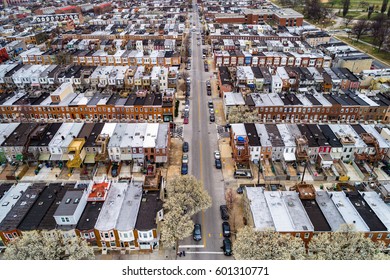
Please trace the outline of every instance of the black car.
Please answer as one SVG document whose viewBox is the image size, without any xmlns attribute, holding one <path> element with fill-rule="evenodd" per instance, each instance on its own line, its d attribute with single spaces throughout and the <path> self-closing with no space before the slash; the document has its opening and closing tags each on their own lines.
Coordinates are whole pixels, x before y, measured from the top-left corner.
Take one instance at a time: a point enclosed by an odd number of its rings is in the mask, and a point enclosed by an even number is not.
<svg viewBox="0 0 390 280">
<path fill-rule="evenodd" d="M 220 209 L 221 219 L 224 220 L 228 220 L 229 218 L 228 209 L 226 205 L 220 205 Z"/>
<path fill-rule="evenodd" d="M 184 142 L 182 147 L 182 151 L 184 152 L 188 152 L 189 150 L 189 146 L 188 142 Z"/>
<path fill-rule="evenodd" d="M 239 194 L 242 194 L 243 192 L 243 187 L 241 186 L 239 186 L 236 191 L 238 195 Z"/>
<path fill-rule="evenodd" d="M 219 159 L 215 159 L 215 165 L 217 169 L 222 169 L 222 167 L 221 160 Z"/>
<path fill-rule="evenodd" d="M 227 222 L 223 222 L 222 225 L 222 229 L 223 237 L 230 237 L 231 233 L 230 228 L 230 224 Z"/>
<path fill-rule="evenodd" d="M 223 240 L 223 244 L 222 248 L 224 252 L 224 255 L 229 256 L 233 255 L 232 254 L 232 244 L 230 240 L 231 239 L 226 238 Z"/>
<path fill-rule="evenodd" d="M 212 94 L 210 89 L 207 89 L 207 95 L 209 96 L 213 95 Z"/>
<path fill-rule="evenodd" d="M 111 168 L 111 176 L 113 177 L 117 177 L 118 175 L 118 164 L 114 163 Z"/>
<path fill-rule="evenodd" d="M 210 122 L 215 122 L 215 115 L 210 115 Z"/>
<path fill-rule="evenodd" d="M 208 102 L 208 108 L 214 108 L 213 102 L 214 101 L 210 100 Z"/>
<path fill-rule="evenodd" d="M 200 224 L 195 224 L 194 226 L 193 235 L 193 239 L 196 241 L 200 241 L 202 239 L 201 226 Z"/>
<path fill-rule="evenodd" d="M 187 175 L 188 173 L 188 164 L 186 163 L 182 163 L 181 170 L 181 175 Z"/>
</svg>

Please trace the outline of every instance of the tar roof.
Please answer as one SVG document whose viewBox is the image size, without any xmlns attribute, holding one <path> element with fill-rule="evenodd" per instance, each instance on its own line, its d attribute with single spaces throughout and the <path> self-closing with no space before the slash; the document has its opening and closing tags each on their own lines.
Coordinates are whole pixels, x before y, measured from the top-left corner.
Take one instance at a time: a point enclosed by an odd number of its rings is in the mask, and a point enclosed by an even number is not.
<svg viewBox="0 0 390 280">
<path fill-rule="evenodd" d="M 89 230 L 94 229 L 97 220 L 101 210 L 104 202 L 98 202 L 92 201 L 94 202 L 89 202 L 87 203 L 83 213 L 76 227 L 77 229 L 82 231 L 85 230 Z"/>
<path fill-rule="evenodd" d="M 103 123 L 98 123 L 94 124 L 93 128 L 89 136 L 88 137 L 84 146 L 86 147 L 90 147 L 95 146 L 95 142 L 98 136 L 101 132 L 105 124 Z"/>
<path fill-rule="evenodd" d="M 352 204 L 363 219 L 371 231 L 387 231 L 387 228 L 381 221 L 373 211 L 371 208 L 364 200 L 360 193 L 356 191 L 351 191 L 349 192 L 345 192 Z"/>
<path fill-rule="evenodd" d="M 265 197 L 263 188 L 253 187 L 245 187 L 245 192 L 247 196 L 249 202 L 255 229 L 261 229 L 259 230 L 270 229 L 274 229 L 274 223 L 269 209 Z"/>
<path fill-rule="evenodd" d="M 58 185 L 61 186 L 60 188 L 56 195 L 55 201 L 52 204 L 40 223 L 38 227 L 38 229 L 43 230 L 50 230 L 56 228 L 57 224 L 53 216 L 60 204 L 67 191 L 74 188 L 74 184 L 67 184 L 63 186 L 62 187 L 61 183 L 53 183 L 53 185 Z"/>
<path fill-rule="evenodd" d="M 78 207 L 79 203 L 83 196 L 85 190 L 79 189 L 71 189 L 66 192 L 66 193 L 55 213 L 54 216 L 72 216 Z"/>
<path fill-rule="evenodd" d="M 347 195 L 343 192 L 330 192 L 330 197 L 336 206 L 338 210 L 347 224 L 352 224 L 356 227 L 357 231 L 368 232 L 370 229 L 354 207 L 353 206 L 351 202 L 346 196 Z"/>
<path fill-rule="evenodd" d="M 327 125 L 319 125 L 320 128 L 322 132 L 331 146 L 331 147 L 338 148 L 342 147 L 342 145 L 336 136 L 333 132 L 331 128 Z"/>
<path fill-rule="evenodd" d="M 302 203 L 314 227 L 314 231 L 318 232 L 321 231 L 321 232 L 326 231 L 331 231 L 331 228 L 320 208 L 317 203 L 316 200 L 301 200 Z"/>
<path fill-rule="evenodd" d="M 390 207 L 381 199 L 379 194 L 375 192 L 361 192 L 362 198 L 366 201 L 368 205 L 374 212 L 381 221 L 386 227 L 388 232 L 389 230 L 390 232 Z"/>
<path fill-rule="evenodd" d="M 30 145 L 31 147 L 40 146 L 48 146 L 48 145 L 61 126 L 63 124 L 61 123 L 51 123 L 53 124 L 48 124 L 48 126 L 43 137 L 41 138 L 37 138 L 35 139 L 31 138 L 29 147 Z"/>
<path fill-rule="evenodd" d="M 21 197 L 15 205 L 3 220 L 0 225 L 0 231 L 7 231 L 16 229 L 20 223 L 26 215 L 31 207 L 38 198 L 40 194 L 46 186 L 45 184 L 34 184 L 27 189 L 22 195 Z"/>
<path fill-rule="evenodd" d="M 56 194 L 61 187 L 59 184 L 51 184 L 45 188 L 30 210 L 21 223 L 17 228 L 22 231 L 25 230 L 35 230 L 38 226 L 42 220 L 56 198 Z"/>
<path fill-rule="evenodd" d="M 2 145 L 3 146 L 24 146 L 28 139 L 30 133 L 37 125 L 38 124 L 30 123 L 21 123 L 6 140 Z"/>
<path fill-rule="evenodd" d="M 332 230 L 333 231 L 337 231 L 339 230 L 341 225 L 346 224 L 346 222 L 331 199 L 329 193 L 325 191 L 317 191 L 316 194 L 316 201 L 318 205 L 330 226 Z"/>
<path fill-rule="evenodd" d="M 137 219 L 138 213 L 140 206 L 142 195 L 142 182 L 136 182 L 132 181 L 126 192 L 119 215 L 117 221 L 115 228 L 119 231 L 128 231 L 134 229 Z"/>
<path fill-rule="evenodd" d="M 260 139 L 258 136 L 257 130 L 256 129 L 255 124 L 251 123 L 245 123 L 244 125 L 245 127 L 249 142 L 249 145 L 252 146 L 261 146 Z"/>
<path fill-rule="evenodd" d="M 122 204 L 124 200 L 126 191 L 128 187 L 128 183 L 113 183 L 109 191 L 105 202 L 102 208 L 97 221 L 95 225 L 95 228 L 100 231 L 108 231 L 114 229 L 121 210 Z"/>
<path fill-rule="evenodd" d="M 9 190 L 14 184 L 12 183 L 4 183 L 0 185 L 0 202 L 3 197 Z"/>
<path fill-rule="evenodd" d="M 284 143 L 282 139 L 278 129 L 276 125 L 274 124 L 265 124 L 266 129 L 269 136 L 269 140 L 271 141 L 273 147 L 284 147 Z"/>
<path fill-rule="evenodd" d="M 135 227 L 138 230 L 149 230 L 157 228 L 156 220 L 157 212 L 162 209 L 162 202 L 159 197 L 160 197 L 159 192 L 148 192 L 143 194 L 141 204 L 139 210 Z"/>
<path fill-rule="evenodd" d="M 16 185 L 12 186 L 0 201 L 0 223 L 4 219 L 9 212 L 20 199 L 21 198 L 21 194 L 27 190 L 27 188 L 32 184 L 28 183 L 19 183 Z"/>
</svg>

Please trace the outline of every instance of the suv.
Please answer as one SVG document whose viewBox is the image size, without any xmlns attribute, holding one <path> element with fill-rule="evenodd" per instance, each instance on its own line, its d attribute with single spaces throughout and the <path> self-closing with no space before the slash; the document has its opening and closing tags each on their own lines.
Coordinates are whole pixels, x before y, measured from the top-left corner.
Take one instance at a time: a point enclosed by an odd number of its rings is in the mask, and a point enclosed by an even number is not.
<svg viewBox="0 0 390 280">
<path fill-rule="evenodd" d="M 195 224 L 194 226 L 193 235 L 193 239 L 196 241 L 200 241 L 202 239 L 201 226 L 200 224 Z"/>
<path fill-rule="evenodd" d="M 208 108 L 214 108 L 213 103 L 212 99 L 211 101 L 210 99 L 208 102 Z"/>
<path fill-rule="evenodd" d="M 230 237 L 231 233 L 230 228 L 230 224 L 227 222 L 223 222 L 222 225 L 222 229 L 223 237 Z"/>
<path fill-rule="evenodd" d="M 232 254 L 232 245 L 230 239 L 226 238 L 223 240 L 223 244 L 222 248 L 224 252 L 224 255 L 229 256 L 233 255 Z"/>
<path fill-rule="evenodd" d="M 184 152 L 188 152 L 189 150 L 189 146 L 188 142 L 184 142 L 182 147 L 182 151 Z"/>
<path fill-rule="evenodd" d="M 234 178 L 252 178 L 252 176 L 250 172 L 246 171 L 235 171 L 234 174 Z"/>
<path fill-rule="evenodd" d="M 227 206 L 225 205 L 220 205 L 220 209 L 221 219 L 223 220 L 227 220 L 229 219 L 228 210 Z"/>
<path fill-rule="evenodd" d="M 182 163 L 181 170 L 181 175 L 187 175 L 188 173 L 188 164 L 184 163 Z"/>
<path fill-rule="evenodd" d="M 217 169 L 222 169 L 222 167 L 221 160 L 219 159 L 215 159 L 215 165 Z"/>
</svg>

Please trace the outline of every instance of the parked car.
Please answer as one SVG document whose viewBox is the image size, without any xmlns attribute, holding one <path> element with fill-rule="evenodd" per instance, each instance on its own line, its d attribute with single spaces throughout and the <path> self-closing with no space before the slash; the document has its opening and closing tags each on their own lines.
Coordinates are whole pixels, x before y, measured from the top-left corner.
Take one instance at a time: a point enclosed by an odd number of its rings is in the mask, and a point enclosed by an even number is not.
<svg viewBox="0 0 390 280">
<path fill-rule="evenodd" d="M 214 108 L 213 103 L 212 99 L 211 101 L 210 99 L 208 102 L 208 108 Z"/>
<path fill-rule="evenodd" d="M 243 192 L 243 187 L 241 186 L 239 186 L 236 191 L 238 195 L 239 194 L 242 194 Z"/>
<path fill-rule="evenodd" d="M 184 142 L 182 147 L 182 151 L 184 152 L 188 152 L 189 150 L 189 143 L 188 142 Z"/>
<path fill-rule="evenodd" d="M 113 177 L 117 177 L 118 175 L 118 169 L 119 167 L 117 163 L 114 163 L 111 168 L 111 176 Z"/>
<path fill-rule="evenodd" d="M 188 164 L 189 161 L 188 154 L 183 154 L 182 157 L 182 163 L 187 164 Z"/>
<path fill-rule="evenodd" d="M 207 89 L 207 95 L 209 96 L 213 95 L 212 94 L 210 89 Z"/>
<path fill-rule="evenodd" d="M 212 108 L 210 108 L 209 111 L 210 114 L 214 114 L 214 109 Z"/>
<path fill-rule="evenodd" d="M 195 224 L 194 226 L 193 235 L 193 239 L 196 241 L 200 241 L 202 239 L 201 226 L 200 224 Z"/>
<path fill-rule="evenodd" d="M 215 159 L 215 165 L 217 169 L 222 169 L 222 164 L 220 159 Z"/>
<path fill-rule="evenodd" d="M 232 254 L 232 244 L 230 240 L 231 239 L 225 238 L 223 241 L 223 246 L 221 248 L 223 249 L 224 253 L 224 255 L 229 256 L 233 255 Z"/>
<path fill-rule="evenodd" d="M 220 205 L 220 209 L 221 219 L 226 221 L 227 220 L 229 219 L 228 209 L 226 205 Z"/>
<path fill-rule="evenodd" d="M 210 122 L 215 122 L 215 115 L 210 115 L 209 120 L 210 118 Z"/>
<path fill-rule="evenodd" d="M 214 158 L 216 159 L 220 159 L 221 157 L 220 151 L 216 150 L 215 152 L 214 150 Z"/>
<path fill-rule="evenodd" d="M 184 117 L 184 121 L 183 122 L 184 124 L 188 124 L 189 122 L 189 118 L 188 117 Z"/>
<path fill-rule="evenodd" d="M 186 164 L 182 163 L 181 170 L 181 175 L 187 175 L 188 173 L 188 164 Z"/>
<path fill-rule="evenodd" d="M 252 178 L 252 176 L 250 172 L 246 171 L 235 171 L 234 174 L 234 178 Z"/>
<path fill-rule="evenodd" d="M 227 222 L 223 222 L 222 225 L 222 233 L 224 237 L 230 237 L 231 233 L 230 228 L 230 224 Z"/>
</svg>

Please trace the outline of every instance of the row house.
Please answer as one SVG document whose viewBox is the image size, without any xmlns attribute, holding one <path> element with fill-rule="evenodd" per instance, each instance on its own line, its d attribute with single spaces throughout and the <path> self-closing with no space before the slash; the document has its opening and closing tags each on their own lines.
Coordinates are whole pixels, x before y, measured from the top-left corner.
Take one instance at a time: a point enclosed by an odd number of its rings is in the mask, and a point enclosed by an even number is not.
<svg viewBox="0 0 390 280">
<path fill-rule="evenodd" d="M 313 163 L 317 161 L 318 156 L 326 157 L 333 161 L 339 161 L 350 162 L 355 158 L 365 154 L 377 157 L 377 160 L 381 160 L 385 154 L 389 153 L 390 144 L 386 138 L 379 133 L 374 125 L 347 125 L 331 124 L 327 125 L 305 124 L 246 124 L 231 124 L 231 133 L 230 137 L 232 148 L 237 151 L 233 153 L 235 161 L 239 162 L 247 151 L 249 154 L 249 160 L 255 163 L 263 160 L 267 162 L 270 158 L 274 161 L 282 161 L 286 163 L 303 160 L 299 154 L 303 149 L 306 155 L 305 160 L 309 160 Z M 376 140 L 369 143 L 366 135 L 369 135 Z M 237 140 L 238 136 L 242 138 L 239 146 Z M 247 146 L 244 145 L 247 140 Z"/>
<path fill-rule="evenodd" d="M 0 237 L 5 245 L 14 240 L 22 234 L 18 229 L 18 227 L 25 217 L 35 202 L 39 197 L 41 192 L 46 188 L 46 184 L 39 184 L 37 183 L 30 186 L 23 192 L 18 194 L 19 199 L 6 215 L 0 224 Z"/>
<path fill-rule="evenodd" d="M 301 54 L 292 52 L 287 53 L 277 52 L 264 52 L 256 54 L 250 54 L 249 52 L 233 51 L 214 51 L 214 61 L 216 66 L 269 66 L 281 66 L 310 67 L 314 67 L 318 68 L 323 67 L 330 67 L 332 61 L 330 57 L 322 55 L 309 53 L 305 54 Z"/>
<path fill-rule="evenodd" d="M 260 188 L 246 187 L 244 190 L 244 212 L 251 226 L 258 230 L 265 230 L 268 228 L 272 228 L 281 233 L 290 234 L 296 237 L 300 237 L 307 245 L 314 234 L 323 233 L 330 233 L 342 230 L 342 226 L 346 224 L 354 226 L 356 231 L 364 233 L 364 235 L 374 241 L 384 241 L 387 247 L 390 242 L 389 226 L 388 222 L 390 211 L 383 201 L 381 201 L 377 193 L 373 192 L 341 191 L 337 192 L 317 191 L 310 185 L 299 185 L 296 192 L 291 191 L 277 192 L 270 192 Z M 284 211 L 284 215 L 279 215 L 282 210 Z"/>
<path fill-rule="evenodd" d="M 74 65 L 89 66 L 144 66 L 149 68 L 155 66 L 164 66 L 168 67 L 173 66 L 179 66 L 181 63 L 181 57 L 178 52 L 167 50 L 154 50 L 147 54 L 143 51 L 139 50 L 123 50 L 119 49 L 115 53 L 111 54 L 103 50 L 94 51 L 89 49 L 87 50 L 82 50 L 68 51 L 65 55 Z M 42 52 L 38 48 L 34 48 L 20 54 L 23 64 L 54 64 L 59 61 L 57 55 L 63 55 L 61 52 L 55 51 Z"/>
</svg>

